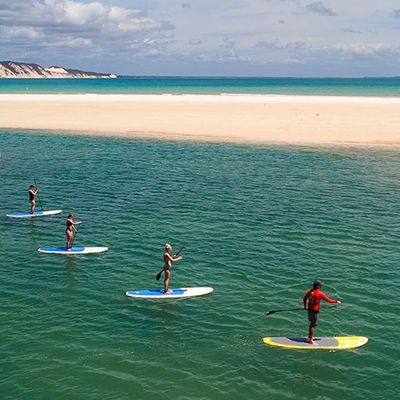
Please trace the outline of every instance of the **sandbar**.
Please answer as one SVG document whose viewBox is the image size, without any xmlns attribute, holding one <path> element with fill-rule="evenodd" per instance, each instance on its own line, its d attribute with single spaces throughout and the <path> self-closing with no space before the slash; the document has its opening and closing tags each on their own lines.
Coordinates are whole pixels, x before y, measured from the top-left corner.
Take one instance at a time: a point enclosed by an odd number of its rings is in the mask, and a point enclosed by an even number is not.
<svg viewBox="0 0 400 400">
<path fill-rule="evenodd" d="M 188 95 L 114 94 L 0 94 L 0 129 L 43 130 L 65 134 L 86 134 L 102 136 L 132 137 L 153 137 L 171 139 L 252 143 L 326 144 L 355 144 L 400 146 L 400 98 L 392 97 L 354 97 L 275 95 Z"/>
</svg>

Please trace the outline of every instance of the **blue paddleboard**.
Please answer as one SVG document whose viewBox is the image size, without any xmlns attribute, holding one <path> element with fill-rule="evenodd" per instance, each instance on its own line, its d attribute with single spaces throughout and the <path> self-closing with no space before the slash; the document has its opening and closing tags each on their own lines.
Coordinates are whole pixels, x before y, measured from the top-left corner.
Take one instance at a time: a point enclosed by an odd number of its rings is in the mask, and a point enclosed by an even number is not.
<svg viewBox="0 0 400 400">
<path fill-rule="evenodd" d="M 37 250 L 41 253 L 54 254 L 63 254 L 67 255 L 72 254 L 83 254 L 96 253 L 100 253 L 104 252 L 108 250 L 108 247 L 72 247 L 69 251 L 68 249 L 67 251 L 65 247 L 43 247 L 45 248 L 40 248 Z"/>
<path fill-rule="evenodd" d="M 139 299 L 156 299 L 179 298 L 183 298 L 199 296 L 205 295 L 211 293 L 213 290 L 213 288 L 207 287 L 193 287 L 191 288 L 181 288 L 171 289 L 166 293 L 164 293 L 163 289 L 147 289 L 131 291 L 125 292 L 128 297 Z"/>
<path fill-rule="evenodd" d="M 62 210 L 51 210 L 47 211 L 38 211 L 32 214 L 33 213 L 25 213 L 27 212 L 21 213 L 11 213 L 6 215 L 7 217 L 12 218 L 34 218 L 47 216 L 56 215 L 62 213 Z"/>
</svg>

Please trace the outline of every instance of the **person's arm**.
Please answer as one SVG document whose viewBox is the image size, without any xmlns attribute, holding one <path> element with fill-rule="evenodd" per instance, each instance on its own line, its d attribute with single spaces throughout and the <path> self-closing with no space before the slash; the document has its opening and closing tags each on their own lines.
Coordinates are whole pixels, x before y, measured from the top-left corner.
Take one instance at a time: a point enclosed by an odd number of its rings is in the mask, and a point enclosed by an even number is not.
<svg viewBox="0 0 400 400">
<path fill-rule="evenodd" d="M 169 253 L 165 252 L 164 255 L 164 259 L 165 257 L 170 261 L 174 261 L 173 258 Z"/>
<path fill-rule="evenodd" d="M 309 291 L 307 291 L 307 292 L 303 299 L 304 309 L 307 309 L 307 302 L 309 295 Z"/>
<path fill-rule="evenodd" d="M 79 225 L 83 222 L 79 221 L 74 222 L 76 221 L 71 222 L 73 223 L 72 228 L 73 226 L 74 231 L 77 232 L 77 228 L 74 226 Z"/>
<path fill-rule="evenodd" d="M 81 221 L 74 221 L 71 219 L 67 219 L 67 222 L 69 222 L 75 230 L 75 225 L 79 225 L 83 222 Z"/>
<path fill-rule="evenodd" d="M 178 261 L 182 259 L 182 256 L 176 257 L 177 256 L 172 256 L 168 253 L 165 253 L 167 257 L 170 261 L 174 262 Z"/>
<path fill-rule="evenodd" d="M 338 300 L 329 298 L 329 297 L 322 292 L 320 292 L 320 298 L 330 303 L 335 303 L 340 304 L 342 303 Z"/>
<path fill-rule="evenodd" d="M 74 221 L 68 218 L 67 219 L 67 229 L 68 227 L 68 223 L 72 225 L 71 226 L 72 230 L 75 230 L 74 223 Z"/>
</svg>

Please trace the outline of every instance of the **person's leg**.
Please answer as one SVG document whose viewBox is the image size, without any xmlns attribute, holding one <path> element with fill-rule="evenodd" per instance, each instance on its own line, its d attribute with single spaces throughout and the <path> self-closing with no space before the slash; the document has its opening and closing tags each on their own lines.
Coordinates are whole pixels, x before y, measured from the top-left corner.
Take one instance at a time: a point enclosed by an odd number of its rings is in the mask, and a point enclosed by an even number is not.
<svg viewBox="0 0 400 400">
<path fill-rule="evenodd" d="M 35 200 L 32 200 L 31 203 L 31 214 L 34 214 L 35 208 Z"/>
<path fill-rule="evenodd" d="M 70 230 L 66 230 L 66 238 L 67 236 L 66 244 L 66 248 L 67 250 L 71 248 L 71 244 L 72 238 L 73 236 L 71 231 Z"/>
<path fill-rule="evenodd" d="M 170 279 L 170 270 L 168 269 L 166 270 L 165 271 L 164 288 L 164 293 L 167 293 Z"/>
<path fill-rule="evenodd" d="M 310 323 L 309 328 L 308 342 L 311 344 L 314 344 L 314 334 L 317 324 L 317 320 L 318 314 L 317 312 L 309 311 L 308 312 L 308 319 Z"/>
<path fill-rule="evenodd" d="M 316 324 L 312 323 L 311 323 L 309 327 L 309 332 L 308 341 L 310 344 L 314 344 L 314 334 L 316 326 Z"/>
</svg>

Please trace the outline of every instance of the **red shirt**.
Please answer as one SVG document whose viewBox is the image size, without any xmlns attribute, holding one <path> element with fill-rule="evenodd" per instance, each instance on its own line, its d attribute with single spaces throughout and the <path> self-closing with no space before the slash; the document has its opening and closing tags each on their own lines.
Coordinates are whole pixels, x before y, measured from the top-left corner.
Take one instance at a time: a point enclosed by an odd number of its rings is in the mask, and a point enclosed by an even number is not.
<svg viewBox="0 0 400 400">
<path fill-rule="evenodd" d="M 321 290 L 317 288 L 317 289 L 309 289 L 303 299 L 304 305 L 309 311 L 319 312 L 320 310 L 320 303 L 321 299 L 322 299 L 330 303 L 336 303 L 337 301 L 326 296 Z"/>
</svg>

